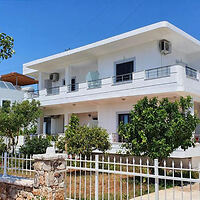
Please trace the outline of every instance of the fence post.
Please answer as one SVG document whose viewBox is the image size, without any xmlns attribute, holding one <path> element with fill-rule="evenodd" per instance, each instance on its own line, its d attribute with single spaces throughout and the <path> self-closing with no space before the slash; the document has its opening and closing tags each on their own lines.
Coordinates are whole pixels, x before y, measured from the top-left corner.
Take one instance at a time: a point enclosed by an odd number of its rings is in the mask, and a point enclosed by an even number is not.
<svg viewBox="0 0 200 200">
<path fill-rule="evenodd" d="M 4 152 L 4 170 L 3 177 L 7 177 L 7 152 Z"/>
<path fill-rule="evenodd" d="M 99 172 L 98 173 L 99 165 L 99 155 L 95 155 L 95 200 L 98 200 L 98 186 Z"/>
<path fill-rule="evenodd" d="M 154 171 L 155 175 L 155 200 L 159 200 L 159 180 L 158 175 L 159 177 L 158 164 L 158 159 L 154 159 L 154 165 L 155 173 Z"/>
</svg>

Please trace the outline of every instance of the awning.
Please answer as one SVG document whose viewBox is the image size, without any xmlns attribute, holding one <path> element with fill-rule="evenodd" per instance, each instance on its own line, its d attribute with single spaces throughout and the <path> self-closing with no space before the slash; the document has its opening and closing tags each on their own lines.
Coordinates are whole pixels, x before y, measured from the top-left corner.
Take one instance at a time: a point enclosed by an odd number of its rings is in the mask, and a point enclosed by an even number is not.
<svg viewBox="0 0 200 200">
<path fill-rule="evenodd" d="M 16 72 L 11 72 L 11 73 L 3 75 L 0 76 L 0 79 L 1 81 L 10 82 L 14 85 L 23 86 L 29 85 L 36 84 L 39 82 L 33 78 L 30 77 L 22 74 L 20 74 Z"/>
</svg>

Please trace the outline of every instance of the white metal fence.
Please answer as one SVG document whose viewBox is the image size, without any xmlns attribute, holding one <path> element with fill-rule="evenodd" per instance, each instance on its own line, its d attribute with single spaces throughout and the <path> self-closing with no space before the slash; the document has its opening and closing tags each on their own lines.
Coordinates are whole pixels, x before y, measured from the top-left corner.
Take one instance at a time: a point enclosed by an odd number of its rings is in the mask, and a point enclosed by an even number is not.
<svg viewBox="0 0 200 200">
<path fill-rule="evenodd" d="M 4 176 L 8 174 L 8 175 L 24 177 L 33 177 L 34 175 L 33 163 L 33 159 L 32 156 L 25 155 L 19 154 L 6 154 L 8 153 L 0 155 L 0 174 L 3 174 Z"/>
<path fill-rule="evenodd" d="M 159 163 L 157 159 L 153 161 L 145 160 L 145 161 L 133 159 L 135 158 L 128 157 L 102 156 L 96 155 L 88 157 L 74 156 L 68 156 L 67 161 L 67 171 L 65 185 L 66 186 L 65 193 L 66 199 L 115 199 L 121 199 L 149 200 L 153 199 L 158 200 L 158 199 L 165 200 L 193 200 L 200 199 L 200 169 L 192 169 L 191 162 L 186 165 L 181 161 L 177 166 L 174 161 L 167 163 L 166 161 Z"/>
</svg>

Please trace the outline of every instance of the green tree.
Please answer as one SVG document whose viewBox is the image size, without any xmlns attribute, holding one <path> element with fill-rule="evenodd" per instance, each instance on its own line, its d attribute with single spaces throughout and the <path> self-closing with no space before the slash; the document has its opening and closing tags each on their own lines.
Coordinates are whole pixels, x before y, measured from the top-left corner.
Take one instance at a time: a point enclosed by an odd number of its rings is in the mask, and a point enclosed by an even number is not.
<svg viewBox="0 0 200 200">
<path fill-rule="evenodd" d="M 178 101 L 170 102 L 167 97 L 159 101 L 156 97 L 149 99 L 146 97 L 139 101 L 138 102 L 130 113 L 130 123 L 125 125 L 121 124 L 119 130 L 119 134 L 124 138 L 125 142 L 122 146 L 126 149 L 128 153 L 138 156 L 147 156 L 153 159 L 157 158 L 161 160 L 167 157 L 175 150 L 180 147 L 185 150 L 189 147 L 194 146 L 194 140 L 192 139 L 193 133 L 198 123 L 200 122 L 196 115 L 191 115 L 190 108 L 192 107 L 191 98 L 189 95 L 187 98 L 181 97 Z"/>
<path fill-rule="evenodd" d="M 6 151 L 7 147 L 5 143 L 4 144 L 4 140 L 1 136 L 0 139 L 0 154 L 1 156 L 3 152 L 4 153 Z"/>
<path fill-rule="evenodd" d="M 14 44 L 14 40 L 13 38 L 9 36 L 4 33 L 0 33 L 0 60 L 8 59 L 8 58 L 12 57 L 12 55 L 16 52 L 13 50 Z"/>
<path fill-rule="evenodd" d="M 90 155 L 94 150 L 98 150 L 104 152 L 110 148 L 109 136 L 106 130 L 99 127 L 94 127 L 80 126 L 78 117 L 74 114 L 72 114 L 69 124 L 66 127 L 65 135 L 65 139 L 66 149 L 69 154 L 75 154 Z M 64 147 L 63 143 L 63 139 L 61 140 L 62 144 L 60 146 Z"/>
<path fill-rule="evenodd" d="M 38 137 L 37 136 L 32 138 L 28 137 L 25 142 L 24 145 L 22 145 L 20 149 L 20 153 L 27 155 L 39 154 L 43 154 L 47 152 L 46 151 L 47 147 L 48 147 L 52 146 L 50 141 L 48 138 L 44 138 L 40 137 L 42 136 Z"/>
<path fill-rule="evenodd" d="M 32 130 L 35 130 L 35 127 L 37 123 L 37 121 L 41 113 L 40 108 L 39 109 L 40 104 L 39 102 L 34 100 L 30 101 L 26 100 L 27 101 L 19 102 L 15 102 L 13 105 L 0 107 L 0 135 L 3 136 L 7 137 L 8 139 L 7 149 L 9 150 L 13 149 L 13 151 L 18 142 L 18 136 L 21 134 L 32 134 Z"/>
</svg>

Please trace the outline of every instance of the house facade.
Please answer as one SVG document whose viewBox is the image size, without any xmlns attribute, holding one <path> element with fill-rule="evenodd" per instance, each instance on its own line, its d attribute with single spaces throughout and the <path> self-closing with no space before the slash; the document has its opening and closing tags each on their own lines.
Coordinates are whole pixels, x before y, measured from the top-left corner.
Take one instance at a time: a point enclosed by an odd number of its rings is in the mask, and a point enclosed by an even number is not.
<svg viewBox="0 0 200 200">
<path fill-rule="evenodd" d="M 29 99 L 34 98 L 40 101 L 44 114 L 40 119 L 38 129 L 38 134 L 63 134 L 65 127 L 68 123 L 72 112 L 78 115 L 81 124 L 90 126 L 97 125 L 106 129 L 109 133 L 111 142 L 116 145 L 122 142 L 117 132 L 120 121 L 127 123 L 129 119 L 129 113 L 133 106 L 137 101 L 145 96 L 152 97 L 156 96 L 159 98 L 167 97 L 172 101 L 182 96 L 192 95 L 194 105 L 192 112 L 196 112 L 200 117 L 200 86 L 199 82 L 200 74 L 200 59 L 199 55 L 200 49 L 200 42 L 194 38 L 173 25 L 164 21 L 144 27 L 94 43 L 47 57 L 32 61 L 23 65 L 23 74 L 35 77 L 39 82 L 39 89 L 37 93 L 30 94 L 25 97 Z M 198 139 L 200 133 L 198 127 L 194 136 Z"/>
</svg>

